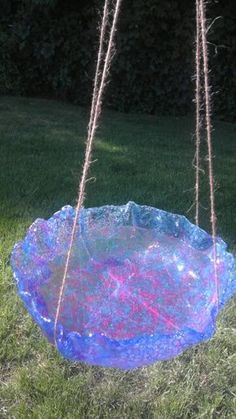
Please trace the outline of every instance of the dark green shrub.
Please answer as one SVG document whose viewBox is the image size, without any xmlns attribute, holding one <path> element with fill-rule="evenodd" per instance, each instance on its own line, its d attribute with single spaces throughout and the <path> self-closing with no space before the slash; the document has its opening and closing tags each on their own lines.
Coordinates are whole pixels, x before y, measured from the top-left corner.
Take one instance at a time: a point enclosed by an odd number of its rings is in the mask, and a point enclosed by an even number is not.
<svg viewBox="0 0 236 419">
<path fill-rule="evenodd" d="M 87 105 L 90 101 L 98 38 L 98 11 L 102 9 L 103 0 L 80 1 L 72 0 L 68 2 L 61 0 L 30 0 L 16 1 L 7 2 L 6 12 L 0 20 L 0 51 L 1 55 L 0 76 L 0 88 L 2 93 L 37 95 L 60 98 Z M 194 83 L 193 84 L 194 66 L 195 3 L 184 0 L 135 0 L 127 0 L 123 2 L 116 45 L 117 51 L 112 68 L 111 75 L 112 81 L 107 89 L 106 102 L 107 106 L 124 111 L 181 114 L 188 112 L 193 105 Z M 235 24 L 236 6 L 235 0 L 209 2 L 208 14 L 211 20 L 220 15 L 209 31 L 209 40 L 210 62 L 212 70 L 210 75 L 214 93 L 214 111 L 223 118 L 236 119 L 235 111 L 236 83 L 235 71 L 236 65 L 236 28 Z"/>
</svg>

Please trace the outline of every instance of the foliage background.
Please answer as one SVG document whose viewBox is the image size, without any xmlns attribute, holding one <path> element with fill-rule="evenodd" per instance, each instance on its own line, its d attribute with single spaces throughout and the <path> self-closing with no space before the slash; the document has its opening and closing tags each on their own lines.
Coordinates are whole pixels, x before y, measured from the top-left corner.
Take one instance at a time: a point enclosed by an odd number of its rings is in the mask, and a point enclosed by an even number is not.
<svg viewBox="0 0 236 419">
<path fill-rule="evenodd" d="M 87 106 L 90 100 L 98 37 L 98 18 L 103 6 L 103 0 L 71 0 L 67 2 L 63 0 L 1 0 L 0 35 L 0 93 L 7 94 L 37 96 L 61 99 Z M 186 114 L 192 106 L 194 89 L 194 47 L 195 25 L 195 0 L 123 0 L 116 45 L 117 51 L 113 64 L 111 74 L 112 82 L 107 90 L 106 104 L 111 108 L 123 111 L 143 112 L 153 114 Z M 218 17 L 208 32 L 211 71 L 210 76 L 214 94 L 214 111 L 220 118 L 236 120 L 236 0 L 211 0 L 208 4 L 208 12 L 209 24 Z"/>
</svg>

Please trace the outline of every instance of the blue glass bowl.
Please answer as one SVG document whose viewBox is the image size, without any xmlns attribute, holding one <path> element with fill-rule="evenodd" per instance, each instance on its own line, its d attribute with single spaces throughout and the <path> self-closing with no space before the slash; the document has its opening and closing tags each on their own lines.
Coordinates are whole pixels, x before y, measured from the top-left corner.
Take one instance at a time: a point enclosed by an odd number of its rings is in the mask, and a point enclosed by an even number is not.
<svg viewBox="0 0 236 419">
<path fill-rule="evenodd" d="M 74 243 L 58 322 L 56 343 L 58 349 L 63 356 L 74 361 L 83 361 L 89 364 L 129 369 L 172 358 L 191 346 L 208 339 L 214 334 L 218 312 L 236 291 L 236 281 L 234 257 L 226 251 L 226 244 L 217 237 L 217 280 L 214 274 L 213 251 L 212 237 L 203 230 L 189 222 L 184 216 L 172 214 L 158 209 L 129 202 L 123 206 L 106 206 L 81 210 Z M 30 227 L 24 240 L 15 245 L 11 258 L 11 264 L 17 284 L 19 294 L 29 312 L 52 344 L 54 344 L 54 328 L 56 309 L 76 210 L 69 206 L 65 206 L 48 220 L 37 219 Z"/>
</svg>

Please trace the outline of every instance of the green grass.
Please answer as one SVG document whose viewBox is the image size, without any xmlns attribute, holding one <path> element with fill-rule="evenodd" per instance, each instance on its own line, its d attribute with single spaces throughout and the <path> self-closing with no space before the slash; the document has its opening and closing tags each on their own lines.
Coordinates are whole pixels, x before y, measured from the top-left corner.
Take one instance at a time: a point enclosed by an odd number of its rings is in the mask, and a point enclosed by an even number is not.
<svg viewBox="0 0 236 419">
<path fill-rule="evenodd" d="M 74 204 L 81 168 L 88 115 L 84 109 L 51 101 L 11 98 L 1 98 L 0 103 L 0 252 L 1 256 L 0 325 L 0 418 L 135 418 L 236 418 L 236 317 L 235 300 L 231 300 L 220 316 L 217 331 L 213 339 L 189 350 L 174 360 L 129 372 L 88 366 L 63 360 L 52 346 L 48 344 L 26 311 L 17 295 L 9 263 L 9 255 L 15 242 L 21 239 L 34 219 L 38 217 L 46 218 L 65 204 Z M 119 204 L 132 200 L 186 215 L 193 220 L 194 211 L 187 212 L 193 201 L 194 171 L 192 165 L 194 146 L 192 135 L 194 130 L 192 118 L 164 118 L 106 112 L 99 130 L 93 156 L 97 161 L 93 164 L 91 174 L 97 180 L 88 184 L 86 206 L 95 206 L 112 203 Z M 236 124 L 215 122 L 214 145 L 217 192 L 218 233 L 229 243 L 231 251 L 235 251 L 236 243 L 236 170 Z M 207 173 L 202 177 L 201 218 L 204 228 L 209 229 L 208 187 Z"/>
</svg>

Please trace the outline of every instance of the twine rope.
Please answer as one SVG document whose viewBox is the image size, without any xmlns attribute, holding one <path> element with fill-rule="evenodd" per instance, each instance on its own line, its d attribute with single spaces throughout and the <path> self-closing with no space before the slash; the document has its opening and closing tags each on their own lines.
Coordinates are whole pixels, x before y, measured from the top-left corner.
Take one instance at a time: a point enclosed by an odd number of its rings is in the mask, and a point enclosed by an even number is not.
<svg viewBox="0 0 236 419">
<path fill-rule="evenodd" d="M 200 38 L 201 32 L 201 26 L 199 10 L 199 2 L 200 1 L 196 0 L 196 53 L 195 57 L 196 75 L 195 97 L 196 121 L 195 120 L 196 128 L 196 132 L 195 137 L 196 141 L 195 145 L 196 147 L 195 162 L 195 221 L 196 225 L 199 225 L 199 200 L 200 168 L 200 149 L 201 137 L 200 133 L 201 119 L 201 75 L 200 71 L 201 67 L 201 42 Z"/>
<path fill-rule="evenodd" d="M 196 212 L 195 219 L 197 225 L 199 222 L 199 193 L 200 153 L 200 141 L 201 137 L 200 133 L 201 123 L 201 62 L 203 65 L 203 70 L 204 86 L 203 90 L 204 96 L 205 118 L 205 124 L 208 153 L 208 169 L 209 187 L 210 209 L 210 218 L 212 234 L 213 246 L 214 282 L 215 280 L 216 298 L 218 303 L 219 290 L 218 289 L 217 260 L 216 229 L 216 215 L 215 204 L 214 181 L 213 159 L 212 142 L 211 104 L 210 96 L 209 71 L 208 56 L 207 37 L 206 16 L 206 5 L 205 0 L 196 0 L 196 32 L 197 30 L 196 39 L 196 175 L 195 192 Z"/>
<path fill-rule="evenodd" d="M 99 47 L 97 61 L 95 74 L 94 83 L 90 116 L 88 127 L 88 132 L 87 136 L 90 137 L 91 133 L 92 125 L 93 124 L 95 108 L 97 99 L 98 91 L 98 87 L 99 79 L 101 75 L 101 65 L 103 57 L 104 51 L 104 44 L 106 32 L 108 21 L 108 16 L 109 12 L 108 7 L 108 0 L 105 0 L 103 12 L 102 22 L 100 32 Z"/>
<path fill-rule="evenodd" d="M 111 61 L 113 56 L 112 52 L 115 33 L 117 25 L 118 17 L 122 0 L 116 0 L 113 16 L 112 26 L 110 32 L 107 50 L 105 55 L 104 64 L 101 71 L 100 86 L 99 81 L 105 35 L 108 17 L 108 1 L 105 1 L 103 12 L 103 16 L 100 34 L 99 49 L 95 77 L 93 95 L 88 131 L 86 142 L 86 147 L 85 156 L 81 179 L 79 187 L 79 192 L 73 225 L 69 249 L 67 254 L 64 272 L 60 288 L 55 318 L 54 329 L 54 341 L 57 346 L 57 329 L 64 293 L 72 251 L 80 211 L 83 205 L 85 197 L 85 189 L 89 170 L 91 163 L 92 148 L 94 139 L 101 110 L 102 99 Z"/>
</svg>

